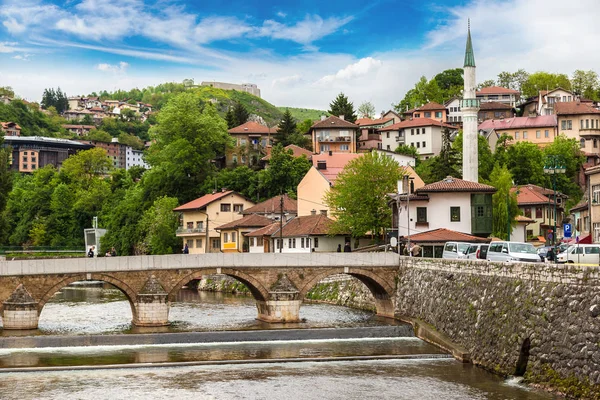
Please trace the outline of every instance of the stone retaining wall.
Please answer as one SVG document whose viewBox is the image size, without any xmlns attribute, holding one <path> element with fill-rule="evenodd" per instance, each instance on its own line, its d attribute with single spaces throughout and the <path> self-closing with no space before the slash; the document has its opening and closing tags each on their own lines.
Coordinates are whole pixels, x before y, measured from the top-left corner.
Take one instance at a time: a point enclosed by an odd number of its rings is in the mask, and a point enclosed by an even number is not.
<svg viewBox="0 0 600 400">
<path fill-rule="evenodd" d="M 402 257 L 397 285 L 396 314 L 419 319 L 429 324 L 469 351 L 473 362 L 501 374 L 524 373 L 527 381 L 560 390 L 572 397 L 600 398 L 600 269 L 596 267 L 585 267 L 525 264 L 473 262 L 458 262 L 447 260 Z"/>
</svg>

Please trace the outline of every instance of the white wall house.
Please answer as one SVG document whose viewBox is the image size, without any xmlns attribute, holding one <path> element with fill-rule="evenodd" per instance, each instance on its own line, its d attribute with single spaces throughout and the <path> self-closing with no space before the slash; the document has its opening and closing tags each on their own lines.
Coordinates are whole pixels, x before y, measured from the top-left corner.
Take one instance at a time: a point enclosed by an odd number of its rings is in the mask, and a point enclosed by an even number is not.
<svg viewBox="0 0 600 400">
<path fill-rule="evenodd" d="M 462 113 L 460 107 L 460 99 L 456 97 L 445 103 L 447 111 L 447 122 L 451 124 L 462 124 Z"/>
<path fill-rule="evenodd" d="M 442 130 L 446 128 L 453 132 L 459 129 L 455 126 L 447 124 L 443 122 L 427 118 L 416 118 L 411 120 L 407 120 L 383 128 L 379 130 L 382 136 L 382 149 L 394 151 L 401 144 L 416 148 L 419 154 L 425 159 L 438 155 L 441 150 L 442 144 Z"/>
<path fill-rule="evenodd" d="M 415 167 L 415 158 L 411 156 L 402 154 L 395 153 L 393 150 L 372 150 L 382 156 L 390 158 L 394 160 L 401 166 L 408 166 Z"/>
<path fill-rule="evenodd" d="M 126 148 L 126 170 L 128 170 L 134 166 L 139 166 L 149 170 L 150 166 L 143 160 L 143 151 L 134 149 L 128 145 Z"/>
</svg>

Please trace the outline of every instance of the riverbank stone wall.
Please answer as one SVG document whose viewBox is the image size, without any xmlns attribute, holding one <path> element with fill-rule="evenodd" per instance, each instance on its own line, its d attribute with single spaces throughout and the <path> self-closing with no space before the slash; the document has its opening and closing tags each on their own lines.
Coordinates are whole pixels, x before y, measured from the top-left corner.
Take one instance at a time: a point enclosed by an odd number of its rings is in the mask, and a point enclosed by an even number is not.
<svg viewBox="0 0 600 400">
<path fill-rule="evenodd" d="M 557 389 L 574 398 L 600 398 L 600 268 L 579 266 L 474 262 L 402 257 L 397 281 L 396 314 L 400 319 L 404 317 L 416 318 L 430 325 L 470 352 L 472 362 L 503 375 L 523 375 L 528 382 Z"/>
</svg>

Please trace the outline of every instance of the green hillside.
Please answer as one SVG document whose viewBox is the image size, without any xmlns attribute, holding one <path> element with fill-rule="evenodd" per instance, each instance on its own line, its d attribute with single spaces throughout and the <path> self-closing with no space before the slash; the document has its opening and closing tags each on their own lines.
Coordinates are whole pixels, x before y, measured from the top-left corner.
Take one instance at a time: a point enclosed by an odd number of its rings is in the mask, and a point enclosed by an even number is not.
<svg viewBox="0 0 600 400">
<path fill-rule="evenodd" d="M 310 119 L 314 121 L 319 120 L 322 115 L 330 116 L 328 112 L 321 110 L 303 108 L 285 107 L 276 107 L 283 113 L 287 108 L 295 119 L 301 122 L 307 119 Z"/>
</svg>

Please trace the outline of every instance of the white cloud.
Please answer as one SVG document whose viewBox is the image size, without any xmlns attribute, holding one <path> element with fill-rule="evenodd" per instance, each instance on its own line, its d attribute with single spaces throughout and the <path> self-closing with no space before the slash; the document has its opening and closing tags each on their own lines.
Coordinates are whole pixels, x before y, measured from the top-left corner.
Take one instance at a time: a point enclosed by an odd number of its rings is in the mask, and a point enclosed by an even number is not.
<svg viewBox="0 0 600 400">
<path fill-rule="evenodd" d="M 32 55 L 30 54 L 25 53 L 23 54 L 19 54 L 12 57 L 14 59 L 24 61 L 29 61 L 29 60 Z"/>
<path fill-rule="evenodd" d="M 324 76 L 315 83 L 317 85 L 331 84 L 332 83 L 342 81 L 349 81 L 353 79 L 367 75 L 383 66 L 381 60 L 377 60 L 371 57 L 366 57 L 355 63 L 349 65 L 344 68 L 339 70 L 336 74 Z"/>
<path fill-rule="evenodd" d="M 284 18 L 288 15 L 287 14 L 281 11 L 280 11 L 276 13 L 276 15 L 282 18 Z"/>
<path fill-rule="evenodd" d="M 245 23 L 245 22 L 233 17 L 207 17 L 201 21 L 194 29 L 194 34 L 195 38 L 198 43 L 209 43 L 219 40 L 223 40 L 241 37 L 245 34 L 252 31 L 254 29 Z"/>
<path fill-rule="evenodd" d="M 273 87 L 278 86 L 287 86 L 287 87 L 295 85 L 299 83 L 303 82 L 301 75 L 297 74 L 293 74 L 295 75 L 281 77 L 279 78 L 273 79 L 271 86 Z"/>
<path fill-rule="evenodd" d="M 96 66 L 96 70 L 97 69 L 104 72 L 119 73 L 124 73 L 129 66 L 130 65 L 126 62 L 122 61 L 115 65 L 113 65 L 106 63 L 101 63 Z"/>
<path fill-rule="evenodd" d="M 273 20 L 266 20 L 263 25 L 256 34 L 258 36 L 265 36 L 277 39 L 281 39 L 290 40 L 302 44 L 309 44 L 333 33 L 343 26 L 350 22 L 354 18 L 350 16 L 342 18 L 332 17 L 324 19 L 318 15 L 307 15 L 304 19 L 291 26 L 286 25 Z"/>
</svg>

